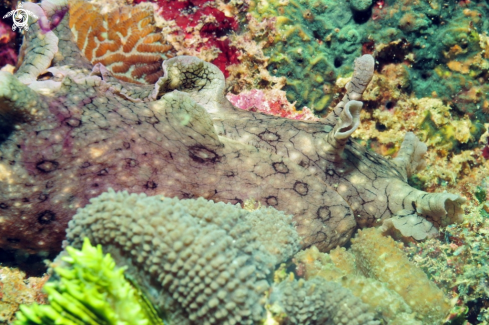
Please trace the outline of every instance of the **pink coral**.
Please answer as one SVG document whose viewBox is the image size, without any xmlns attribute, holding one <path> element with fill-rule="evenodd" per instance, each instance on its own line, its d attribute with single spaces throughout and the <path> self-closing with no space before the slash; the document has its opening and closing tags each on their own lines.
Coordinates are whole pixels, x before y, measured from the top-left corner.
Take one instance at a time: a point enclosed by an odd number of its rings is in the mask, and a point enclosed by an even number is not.
<svg viewBox="0 0 489 325">
<path fill-rule="evenodd" d="M 229 93 L 226 97 L 234 106 L 248 111 L 265 113 L 263 114 L 278 116 L 290 119 L 301 120 L 318 121 L 320 118 L 315 117 L 311 110 L 305 107 L 304 107 L 302 111 L 297 111 L 293 104 L 289 103 L 285 95 L 285 91 L 275 90 L 267 90 L 252 89 L 252 90 L 243 92 L 237 95 Z"/>
</svg>

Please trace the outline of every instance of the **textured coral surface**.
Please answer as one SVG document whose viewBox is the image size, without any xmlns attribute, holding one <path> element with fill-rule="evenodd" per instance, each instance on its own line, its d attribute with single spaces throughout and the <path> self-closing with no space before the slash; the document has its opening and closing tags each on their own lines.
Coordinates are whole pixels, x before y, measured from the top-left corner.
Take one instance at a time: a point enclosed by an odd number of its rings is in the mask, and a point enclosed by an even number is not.
<svg viewBox="0 0 489 325">
<path fill-rule="evenodd" d="M 101 63 L 106 67 L 118 78 L 125 81 L 140 83 L 153 83 L 164 74 L 161 68 L 163 60 L 173 57 L 173 47 L 165 42 L 163 35 L 156 31 L 153 8 L 147 5 L 132 6 L 125 6 L 115 9 L 108 13 L 103 14 L 100 7 L 82 0 L 71 0 L 70 5 L 70 27 L 75 38 L 76 43 L 88 60 L 94 64 Z"/>
<path fill-rule="evenodd" d="M 386 64 L 398 64 L 407 70 L 408 87 L 417 97 L 435 96 L 451 103 L 464 112 L 483 117 L 478 108 L 488 107 L 486 78 L 488 74 L 489 62 L 486 57 L 489 9 L 487 2 L 479 1 L 348 1 L 320 0 L 316 1 L 280 0 L 263 1 L 253 0 L 249 12 L 259 20 L 275 17 L 279 34 L 271 46 L 264 48 L 265 54 L 270 57 L 268 69 L 273 75 L 287 77 L 286 91 L 290 101 L 297 101 L 299 109 L 305 106 L 320 111 L 325 110 L 334 98 L 334 92 L 330 91 L 335 80 L 350 73 L 353 59 L 363 53 L 374 53 L 378 61 L 378 71 Z"/>
<path fill-rule="evenodd" d="M 236 205 L 217 203 L 200 198 L 196 200 L 181 200 L 155 196 L 149 197 L 144 194 L 132 194 L 110 191 L 91 200 L 87 206 L 79 210 L 70 223 L 66 241 L 76 247 L 81 245 L 83 237 L 89 237 L 92 242 L 101 244 L 120 264 L 129 266 L 128 271 L 141 285 L 156 306 L 165 312 L 171 324 L 183 325 L 188 324 L 256 324 L 265 318 L 266 293 L 270 286 L 270 275 L 276 264 L 287 260 L 298 248 L 299 237 L 291 222 L 292 218 L 270 207 L 248 211 Z M 285 281 L 271 288 L 273 294 L 269 301 L 283 309 L 287 316 L 282 324 L 304 325 L 328 320 L 331 325 L 379 325 L 366 306 L 348 290 L 334 283 L 318 279 L 310 282 Z"/>
<path fill-rule="evenodd" d="M 198 52 L 202 52 L 212 50 L 216 51 L 215 57 L 210 61 L 214 64 L 219 67 L 224 74 L 228 76 L 227 66 L 238 63 L 238 56 L 237 49 L 231 45 L 227 36 L 230 32 L 238 30 L 238 21 L 234 16 L 217 8 L 217 1 L 213 0 L 186 0 L 182 1 L 168 0 L 157 0 L 159 8 L 158 12 L 166 21 L 174 21 L 178 28 L 174 31 L 175 37 L 195 40 L 187 44 Z M 135 0 L 136 3 L 146 2 L 146 0 Z M 200 37 L 194 37 L 196 33 Z M 201 43 L 197 40 L 201 38 Z"/>
<path fill-rule="evenodd" d="M 378 229 L 370 229 L 360 230 L 352 241 L 351 249 L 339 248 L 334 249 L 328 254 L 319 252 L 315 247 L 299 252 L 295 257 L 295 261 L 306 279 L 321 277 L 329 281 L 334 281 L 351 290 L 355 296 L 359 297 L 370 306 L 370 311 L 378 314 L 389 324 L 435 325 L 440 323 L 449 314 L 450 304 L 443 291 L 430 281 L 425 273 L 407 258 L 402 250 L 403 246 L 388 237 L 384 237 Z"/>
<path fill-rule="evenodd" d="M 41 291 L 43 286 L 49 278 L 48 274 L 42 277 L 26 277 L 25 273 L 17 269 L 13 269 L 6 267 L 0 267 L 0 324 L 10 324 L 15 318 L 15 313 L 19 310 L 19 305 L 37 303 L 42 304 L 46 303 L 46 297 L 45 293 Z"/>
<path fill-rule="evenodd" d="M 365 56 L 356 61 L 355 71 L 345 96 L 328 118 L 314 122 L 290 120 L 234 108 L 224 96 L 224 76 L 216 66 L 192 57 L 178 57 L 165 61 L 163 69 L 166 73 L 153 87 L 128 84 L 115 79 L 102 65 L 91 66 L 75 46 L 68 24 L 69 14 L 46 32 L 42 22 L 67 9 L 47 3 L 42 7 L 32 4 L 28 7 L 42 18 L 32 24 L 24 45 L 27 49 L 37 47 L 43 51 L 27 51 L 22 65 L 14 76 L 5 72 L 0 74 L 3 136 L 0 160 L 1 180 L 5 185 L 0 188 L 1 247 L 21 248 L 33 252 L 58 250 L 67 223 L 76 209 L 109 188 L 184 198 L 199 197 L 238 204 L 250 198 L 293 215 L 304 246 L 315 244 L 324 251 L 345 243 L 357 227 L 377 225 L 402 210 L 410 210 L 429 220 L 431 226 L 443 226 L 460 220 L 463 198 L 449 193 L 429 194 L 412 188 L 406 183 L 407 177 L 423 167 L 422 158 L 426 148 L 413 134 L 407 134 L 397 158 L 391 162 L 348 139 L 360 124 L 359 115 L 362 105 L 359 100 L 373 73 L 373 57 Z M 47 71 L 53 75 L 41 80 L 36 78 Z"/>
</svg>

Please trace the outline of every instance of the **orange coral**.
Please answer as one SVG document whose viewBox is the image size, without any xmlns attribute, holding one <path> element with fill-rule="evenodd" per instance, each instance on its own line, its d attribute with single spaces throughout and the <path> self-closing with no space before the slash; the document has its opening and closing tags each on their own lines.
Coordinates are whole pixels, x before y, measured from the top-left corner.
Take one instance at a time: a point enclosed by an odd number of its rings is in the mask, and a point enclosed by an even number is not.
<svg viewBox="0 0 489 325">
<path fill-rule="evenodd" d="M 158 32 L 155 26 L 153 8 L 147 5 L 127 6 L 121 7 L 108 13 L 103 14 L 98 6 L 81 0 L 71 0 L 70 5 L 70 27 L 74 35 L 77 44 L 84 54 L 93 64 L 101 63 L 105 66 L 120 80 L 138 83 L 155 83 L 163 74 L 161 64 L 163 60 L 174 56 L 174 48 L 167 43 L 162 34 Z"/>
</svg>

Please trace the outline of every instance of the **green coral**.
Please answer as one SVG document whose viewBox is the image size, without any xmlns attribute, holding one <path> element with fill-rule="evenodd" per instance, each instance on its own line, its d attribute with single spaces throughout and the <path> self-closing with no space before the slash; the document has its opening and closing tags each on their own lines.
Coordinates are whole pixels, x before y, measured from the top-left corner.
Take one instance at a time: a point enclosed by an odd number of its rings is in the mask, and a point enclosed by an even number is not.
<svg viewBox="0 0 489 325">
<path fill-rule="evenodd" d="M 354 58 L 365 52 L 375 52 L 379 67 L 392 63 L 403 64 L 409 71 L 410 88 L 418 98 L 430 96 L 435 92 L 441 100 L 452 101 L 461 111 L 473 113 L 479 117 L 478 108 L 483 105 L 487 88 L 482 80 L 489 74 L 489 61 L 485 59 L 476 60 L 475 56 L 482 52 L 479 33 L 489 31 L 489 4 L 482 2 L 468 2 L 463 5 L 456 2 L 426 1 L 413 2 L 386 0 L 381 4 L 367 0 L 336 1 L 331 0 L 252 0 L 249 12 L 258 20 L 276 17 L 278 36 L 272 45 L 264 49 L 264 53 L 270 57 L 268 69 L 273 76 L 286 76 L 287 82 L 285 88 L 289 101 L 296 102 L 296 108 L 308 107 L 320 112 L 329 106 L 334 98 L 331 90 L 336 79 L 350 76 Z M 447 64 L 452 61 L 467 63 L 473 62 L 469 72 L 447 70 Z M 479 93 L 475 99 L 469 95 L 477 89 Z M 441 76 L 437 71 L 447 72 Z"/>
<path fill-rule="evenodd" d="M 372 4 L 372 0 L 351 0 L 350 3 L 350 5 L 353 10 L 360 11 L 364 11 L 369 9 Z"/>
<path fill-rule="evenodd" d="M 68 267 L 58 266 L 54 270 L 59 277 L 60 281 L 48 282 L 43 289 L 48 293 L 49 305 L 41 305 L 35 304 L 30 306 L 22 305 L 17 315 L 18 320 L 14 323 L 15 325 L 48 324 L 97 324 L 138 325 L 163 324 L 152 307 L 142 295 L 139 290 L 134 288 L 124 277 L 124 268 L 116 268 L 115 263 L 110 254 L 103 255 L 102 246 L 92 247 L 89 240 L 85 237 L 82 249 L 78 250 L 72 247 L 67 247 L 68 256 L 61 257 L 63 261 L 67 263 Z"/>
</svg>

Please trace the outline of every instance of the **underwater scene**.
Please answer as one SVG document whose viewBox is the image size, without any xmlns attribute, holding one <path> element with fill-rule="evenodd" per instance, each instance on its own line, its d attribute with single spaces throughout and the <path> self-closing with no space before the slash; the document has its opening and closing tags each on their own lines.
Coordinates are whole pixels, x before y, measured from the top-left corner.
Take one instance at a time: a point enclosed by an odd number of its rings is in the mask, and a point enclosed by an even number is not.
<svg viewBox="0 0 489 325">
<path fill-rule="evenodd" d="M 0 324 L 229 325 L 489 325 L 489 0 L 40 0 L 36 1 L 0 0 Z"/>
</svg>

